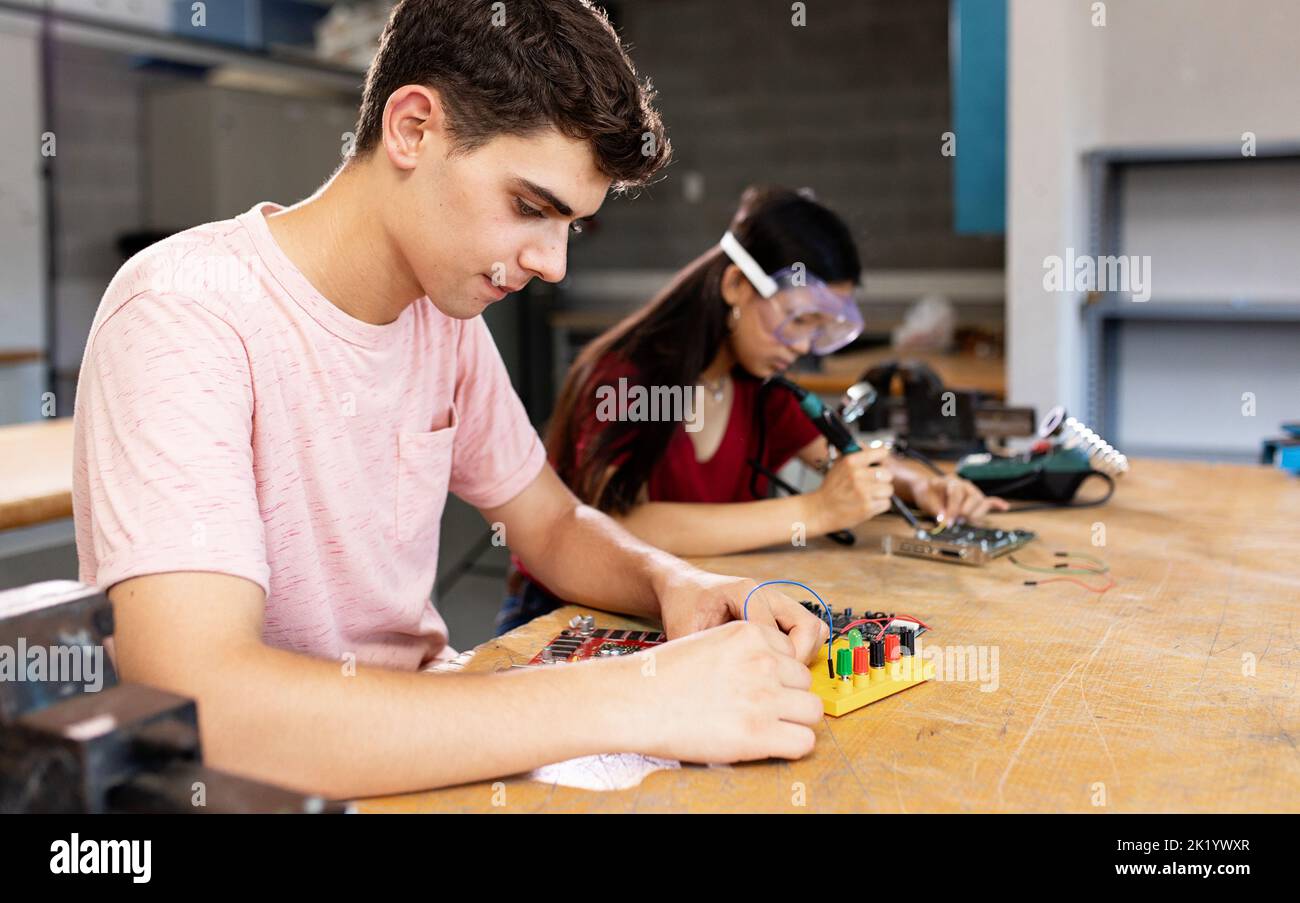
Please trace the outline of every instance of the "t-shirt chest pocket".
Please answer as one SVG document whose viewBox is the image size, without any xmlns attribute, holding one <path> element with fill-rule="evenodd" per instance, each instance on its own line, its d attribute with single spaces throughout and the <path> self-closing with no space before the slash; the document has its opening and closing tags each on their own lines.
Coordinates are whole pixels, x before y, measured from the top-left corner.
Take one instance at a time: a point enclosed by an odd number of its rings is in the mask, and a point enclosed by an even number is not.
<svg viewBox="0 0 1300 903">
<path fill-rule="evenodd" d="M 453 407 L 448 426 L 429 432 L 402 432 L 398 434 L 398 457 L 396 499 L 396 532 L 399 543 L 428 540 L 435 536 L 445 502 L 453 456 L 454 439 L 458 426 L 456 413 Z"/>
</svg>

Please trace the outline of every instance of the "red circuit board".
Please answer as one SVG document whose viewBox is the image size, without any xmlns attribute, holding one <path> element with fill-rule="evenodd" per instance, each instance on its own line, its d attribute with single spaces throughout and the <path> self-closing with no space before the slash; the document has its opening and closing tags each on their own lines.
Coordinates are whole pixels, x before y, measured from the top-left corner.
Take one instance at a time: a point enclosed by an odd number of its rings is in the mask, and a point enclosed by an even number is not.
<svg viewBox="0 0 1300 903">
<path fill-rule="evenodd" d="M 667 637 L 661 632 L 600 628 L 583 631 L 579 629 L 566 629 L 547 644 L 528 664 L 535 665 L 582 661 L 588 659 L 632 654 L 664 643 Z"/>
</svg>

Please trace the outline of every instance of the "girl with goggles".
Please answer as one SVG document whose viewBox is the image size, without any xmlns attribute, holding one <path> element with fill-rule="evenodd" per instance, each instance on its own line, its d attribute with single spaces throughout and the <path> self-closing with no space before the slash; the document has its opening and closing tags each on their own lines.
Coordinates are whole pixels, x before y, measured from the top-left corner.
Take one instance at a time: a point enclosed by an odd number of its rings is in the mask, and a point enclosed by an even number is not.
<svg viewBox="0 0 1300 903">
<path fill-rule="evenodd" d="M 729 230 L 719 243 L 719 247 L 744 275 L 763 300 L 755 305 L 764 327 L 781 343 L 797 351 L 819 355 L 829 354 L 851 343 L 862 331 L 863 321 L 852 291 L 836 291 L 799 262 L 769 276 Z"/>
<path fill-rule="evenodd" d="M 824 355 L 848 345 L 863 331 L 863 320 L 852 293 L 862 274 L 857 250 L 845 222 L 805 194 L 782 189 L 750 188 L 722 240 L 678 273 L 657 297 L 588 345 L 569 371 L 547 431 L 547 450 L 555 469 L 581 500 L 611 515 L 640 538 L 678 555 L 721 555 L 792 542 L 792 525 L 801 524 L 809 537 L 849 529 L 890 509 L 892 493 L 939 519 L 976 518 L 1006 503 L 985 497 L 972 484 L 955 478 L 936 478 L 919 466 L 877 447 L 832 460 L 827 442 L 786 391 L 759 392 L 763 379 L 785 371 L 800 355 Z M 600 401 L 638 386 L 645 391 L 677 389 L 700 401 L 691 421 L 612 416 Z M 530 578 L 516 560 L 498 627 L 502 633 L 564 603 Z M 754 476 L 755 463 L 774 473 L 796 456 L 827 475 L 817 491 L 770 499 L 767 478 Z"/>
</svg>

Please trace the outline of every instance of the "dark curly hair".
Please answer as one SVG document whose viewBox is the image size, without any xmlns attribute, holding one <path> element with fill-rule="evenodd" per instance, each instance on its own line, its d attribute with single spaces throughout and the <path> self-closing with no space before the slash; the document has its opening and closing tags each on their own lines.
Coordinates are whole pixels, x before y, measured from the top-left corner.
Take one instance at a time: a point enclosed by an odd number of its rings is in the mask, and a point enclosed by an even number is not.
<svg viewBox="0 0 1300 903">
<path fill-rule="evenodd" d="M 366 156 L 380 144 L 384 109 L 390 96 L 402 86 L 415 83 L 439 90 L 457 153 L 473 151 L 498 134 L 527 135 L 551 127 L 573 139 L 590 141 L 599 170 L 612 179 L 615 192 L 643 185 L 668 162 L 671 152 L 649 82 L 640 80 L 605 13 L 586 0 L 402 0 L 393 9 L 367 76 L 356 132 L 356 157 Z"/>
</svg>

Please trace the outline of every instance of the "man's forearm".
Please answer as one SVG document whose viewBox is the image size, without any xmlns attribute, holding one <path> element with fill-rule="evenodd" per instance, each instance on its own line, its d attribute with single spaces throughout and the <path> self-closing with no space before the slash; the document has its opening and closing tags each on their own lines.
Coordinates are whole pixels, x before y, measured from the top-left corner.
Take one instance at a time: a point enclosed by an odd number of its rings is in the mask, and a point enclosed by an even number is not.
<svg viewBox="0 0 1300 903">
<path fill-rule="evenodd" d="M 610 518 L 588 506 L 578 504 L 562 515 L 549 533 L 545 550 L 534 559 L 524 557 L 529 570 L 558 595 L 577 603 L 597 605 L 601 608 L 634 614 L 655 616 L 659 613 L 658 590 L 665 579 L 692 569 L 690 565 L 638 539 Z"/>
<path fill-rule="evenodd" d="M 197 695 L 207 763 L 254 778 L 334 798 L 349 798 L 428 789 L 520 772 L 551 762 L 600 752 L 631 751 L 640 745 L 624 712 L 632 702 L 620 696 L 638 685 L 616 672 L 629 670 L 626 663 L 611 661 L 489 675 L 408 673 L 368 667 L 345 669 L 343 664 L 312 658 L 251 643 L 207 670 L 221 677 L 179 690 Z"/>
</svg>

